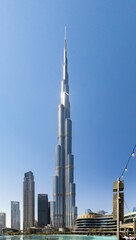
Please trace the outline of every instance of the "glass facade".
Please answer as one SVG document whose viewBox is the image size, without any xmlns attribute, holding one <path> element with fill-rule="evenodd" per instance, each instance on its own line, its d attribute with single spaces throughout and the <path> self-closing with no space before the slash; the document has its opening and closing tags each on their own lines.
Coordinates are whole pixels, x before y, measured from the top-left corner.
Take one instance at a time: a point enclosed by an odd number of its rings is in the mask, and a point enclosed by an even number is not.
<svg viewBox="0 0 136 240">
<path fill-rule="evenodd" d="M 20 230 L 20 213 L 19 202 L 15 201 L 11 201 L 11 228 Z"/>
<path fill-rule="evenodd" d="M 0 212 L 0 229 L 1 229 L 6 227 L 6 213 Z"/>
<path fill-rule="evenodd" d="M 49 208 L 48 195 L 46 194 L 38 194 L 38 226 L 41 227 L 48 226 L 46 225 L 50 223 L 49 220 Z"/>
<path fill-rule="evenodd" d="M 72 228 L 75 222 L 75 218 L 77 217 L 77 209 L 75 205 L 75 197 L 76 193 L 74 181 L 74 157 L 72 153 L 72 122 L 70 118 L 70 113 L 69 90 L 68 77 L 67 64 L 68 66 L 67 53 L 66 40 L 65 38 L 64 47 L 64 54 L 63 73 L 63 77 L 61 83 L 61 101 L 58 107 L 58 143 L 56 147 L 56 162 L 55 175 L 53 179 L 53 202 L 51 202 L 51 223 L 53 227 L 60 228 Z"/>
<path fill-rule="evenodd" d="M 35 214 L 34 210 L 35 194 L 35 186 L 33 173 L 31 171 L 26 173 L 25 173 L 24 177 L 23 188 L 23 230 L 27 230 L 29 228 L 34 226 L 34 218 Z"/>
</svg>

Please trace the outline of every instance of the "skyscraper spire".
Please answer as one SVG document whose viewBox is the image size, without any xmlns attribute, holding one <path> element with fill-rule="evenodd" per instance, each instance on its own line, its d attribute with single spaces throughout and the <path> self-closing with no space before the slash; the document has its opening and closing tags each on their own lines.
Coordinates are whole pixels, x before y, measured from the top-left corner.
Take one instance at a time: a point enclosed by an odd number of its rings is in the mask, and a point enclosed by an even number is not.
<svg viewBox="0 0 136 240">
<path fill-rule="evenodd" d="M 66 34 L 66 28 L 65 26 L 65 30 L 64 43 L 64 56 L 63 69 L 63 80 L 68 81 L 67 65 L 68 64 L 67 55 L 67 47 Z"/>
<path fill-rule="evenodd" d="M 66 35 L 66 27 L 65 25 L 65 29 L 64 42 L 64 63 L 67 57 L 67 48 Z"/>
<path fill-rule="evenodd" d="M 66 25 L 65 28 L 65 37 L 64 35 L 65 38 L 64 39 L 66 40 Z"/>
<path fill-rule="evenodd" d="M 72 122 L 70 118 L 70 111 L 69 92 L 68 75 L 67 66 L 68 64 L 67 55 L 66 32 L 65 28 L 64 49 L 63 75 L 61 83 L 61 101 L 58 107 L 58 143 L 56 146 L 56 167 L 55 174 L 53 182 L 53 201 L 51 204 L 51 223 L 54 227 L 59 228 L 64 228 L 66 227 L 71 228 L 77 215 L 77 209 L 75 205 L 75 195 L 74 172 L 74 157 L 72 154 Z"/>
</svg>

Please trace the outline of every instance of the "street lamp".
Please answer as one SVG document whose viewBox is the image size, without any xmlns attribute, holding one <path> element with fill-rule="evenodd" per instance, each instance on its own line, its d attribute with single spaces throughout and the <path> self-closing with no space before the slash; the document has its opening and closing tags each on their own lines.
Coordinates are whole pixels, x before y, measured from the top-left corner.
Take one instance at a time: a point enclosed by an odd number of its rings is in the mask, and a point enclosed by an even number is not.
<svg viewBox="0 0 136 240">
<path fill-rule="evenodd" d="M 124 189 L 124 182 L 120 180 L 122 176 L 122 178 L 124 177 L 124 173 L 127 172 L 129 163 L 131 158 L 134 157 L 135 157 L 135 153 L 136 143 L 129 157 L 124 169 L 123 170 L 122 174 L 120 176 L 117 180 L 117 240 L 120 240 L 120 202 L 121 200 L 120 195 L 120 191 Z M 121 185 L 122 183 L 122 187 Z"/>
</svg>

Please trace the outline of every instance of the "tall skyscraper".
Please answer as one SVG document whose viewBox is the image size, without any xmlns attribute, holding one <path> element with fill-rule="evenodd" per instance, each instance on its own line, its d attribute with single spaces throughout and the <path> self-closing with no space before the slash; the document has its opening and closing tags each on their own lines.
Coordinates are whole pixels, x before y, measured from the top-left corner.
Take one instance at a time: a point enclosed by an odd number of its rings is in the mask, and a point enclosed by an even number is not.
<svg viewBox="0 0 136 240">
<path fill-rule="evenodd" d="M 23 191 L 23 227 L 24 231 L 28 229 L 27 228 L 33 227 L 34 225 L 34 220 L 35 212 L 34 208 L 35 200 L 35 185 L 33 173 L 30 171 L 24 174 Z"/>
<path fill-rule="evenodd" d="M 6 228 L 6 213 L 0 212 L 0 229 L 5 228 Z"/>
<path fill-rule="evenodd" d="M 58 143 L 56 147 L 56 164 L 55 175 L 53 181 L 53 200 L 51 203 L 51 223 L 53 227 L 60 228 L 66 228 L 64 227 L 70 228 L 74 225 L 74 221 L 77 215 L 77 207 L 75 207 L 75 195 L 74 172 L 74 157 L 72 154 L 72 122 L 70 118 L 70 112 L 69 91 L 68 76 L 67 65 L 68 67 L 66 38 L 65 36 L 64 45 L 64 55 L 63 72 L 63 76 L 61 84 L 61 101 L 58 107 Z"/>
<path fill-rule="evenodd" d="M 49 215 L 48 200 L 48 195 L 46 194 L 38 194 L 38 225 L 39 227 L 43 227 L 47 225 L 48 223 L 49 225 Z"/>
<path fill-rule="evenodd" d="M 15 201 L 11 201 L 11 228 L 17 229 L 20 230 L 20 211 L 19 202 Z"/>
</svg>

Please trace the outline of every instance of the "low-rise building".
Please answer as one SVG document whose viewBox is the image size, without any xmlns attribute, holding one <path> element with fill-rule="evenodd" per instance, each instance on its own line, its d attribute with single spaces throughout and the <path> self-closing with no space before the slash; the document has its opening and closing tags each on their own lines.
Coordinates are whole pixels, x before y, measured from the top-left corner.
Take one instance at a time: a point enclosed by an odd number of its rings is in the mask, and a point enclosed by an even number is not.
<svg viewBox="0 0 136 240">
<path fill-rule="evenodd" d="M 111 234 L 116 233 L 116 221 L 114 220 L 112 215 L 105 215 L 97 213 L 92 213 L 94 212 L 87 214 L 83 214 L 77 217 L 79 218 L 76 219 L 76 223 L 74 231 L 80 233 L 90 233 L 94 234 L 98 233 Z"/>
<path fill-rule="evenodd" d="M 117 228 L 117 221 L 113 219 L 113 215 L 102 214 L 90 212 L 91 213 L 79 215 L 76 220 L 76 222 L 75 227 L 73 232 L 78 233 L 97 234 L 109 234 L 113 235 L 116 234 Z M 124 234 L 127 233 L 136 234 L 136 212 L 131 212 L 133 213 L 128 213 L 124 215 L 124 222 L 122 223 L 120 223 L 120 232 Z"/>
</svg>

